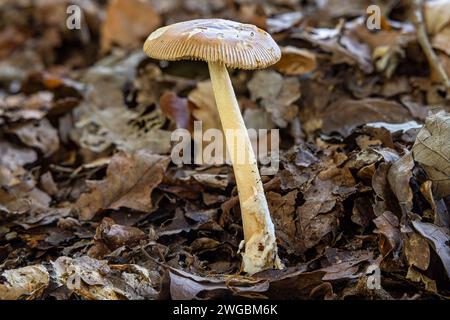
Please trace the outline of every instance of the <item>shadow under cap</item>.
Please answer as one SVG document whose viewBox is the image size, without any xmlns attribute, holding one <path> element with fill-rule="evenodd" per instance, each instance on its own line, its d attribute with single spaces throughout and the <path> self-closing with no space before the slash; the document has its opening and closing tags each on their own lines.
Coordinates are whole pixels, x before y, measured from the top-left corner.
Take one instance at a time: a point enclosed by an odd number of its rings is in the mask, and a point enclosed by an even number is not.
<svg viewBox="0 0 450 320">
<path fill-rule="evenodd" d="M 281 56 L 279 47 L 267 32 L 255 26 L 222 19 L 198 19 L 195 20 L 177 23 L 157 29 L 148 37 L 144 44 L 144 51 L 152 58 L 162 60 L 203 60 L 207 62 L 222 63 L 229 68 L 246 69 L 256 69 L 265 68 L 277 62 Z"/>
</svg>

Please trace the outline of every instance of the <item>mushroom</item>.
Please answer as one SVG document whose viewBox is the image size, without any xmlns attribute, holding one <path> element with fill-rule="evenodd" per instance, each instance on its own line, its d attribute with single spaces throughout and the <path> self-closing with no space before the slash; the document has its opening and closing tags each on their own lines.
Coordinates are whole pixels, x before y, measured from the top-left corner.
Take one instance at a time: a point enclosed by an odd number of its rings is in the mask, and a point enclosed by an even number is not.
<svg viewBox="0 0 450 320">
<path fill-rule="evenodd" d="M 281 268 L 282 264 L 278 258 L 275 231 L 271 218 L 258 169 L 257 162 L 234 92 L 227 68 L 252 69 L 264 68 L 277 62 L 281 57 L 280 49 L 268 33 L 252 25 L 221 19 L 199 19 L 190 21 L 182 22 L 160 28 L 149 35 L 144 45 L 144 50 L 149 57 L 161 60 L 202 60 L 208 63 L 213 89 L 220 118 L 225 135 L 226 144 L 234 171 L 239 197 L 244 235 L 244 241 L 241 246 L 245 245 L 245 249 L 242 254 L 244 271 L 251 274 L 270 268 Z M 239 144 L 235 140 L 237 132 Z"/>
</svg>

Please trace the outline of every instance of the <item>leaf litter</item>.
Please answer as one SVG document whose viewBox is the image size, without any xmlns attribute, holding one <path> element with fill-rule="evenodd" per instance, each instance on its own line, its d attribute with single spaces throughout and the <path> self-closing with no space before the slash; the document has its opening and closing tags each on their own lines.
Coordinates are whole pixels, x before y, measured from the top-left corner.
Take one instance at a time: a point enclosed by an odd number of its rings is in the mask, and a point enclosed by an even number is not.
<svg viewBox="0 0 450 320">
<path fill-rule="evenodd" d="M 449 187 L 450 93 L 441 70 L 450 76 L 450 1 L 425 2 L 423 9 L 424 25 L 417 24 L 411 13 L 418 8 L 406 3 L 386 7 L 379 32 L 370 32 L 365 26 L 365 4 L 346 1 L 270 2 L 213 1 L 200 6 L 191 1 L 76 1 L 84 11 L 83 32 L 67 32 L 63 18 L 68 1 L 24 2 L 6 0 L 0 18 L 0 299 L 199 299 L 256 298 L 285 299 L 288 290 L 292 299 L 436 299 L 450 297 L 450 191 Z M 262 177 L 276 233 L 283 270 L 267 270 L 250 277 L 242 275 L 238 250 L 242 232 L 239 203 L 231 166 L 174 165 L 170 160 L 171 132 L 178 127 L 192 132 L 195 120 L 203 121 L 203 130 L 221 127 L 205 63 L 195 62 L 158 62 L 146 57 L 140 49 L 146 36 L 158 26 L 185 20 L 213 16 L 257 24 L 270 32 L 282 49 L 282 59 L 270 69 L 259 71 L 229 71 L 245 121 L 250 129 L 280 129 L 280 169 Z M 373 268 L 380 270 L 381 287 L 372 291 L 367 285 Z M 425 26 L 434 55 L 427 54 L 420 28 Z"/>
</svg>

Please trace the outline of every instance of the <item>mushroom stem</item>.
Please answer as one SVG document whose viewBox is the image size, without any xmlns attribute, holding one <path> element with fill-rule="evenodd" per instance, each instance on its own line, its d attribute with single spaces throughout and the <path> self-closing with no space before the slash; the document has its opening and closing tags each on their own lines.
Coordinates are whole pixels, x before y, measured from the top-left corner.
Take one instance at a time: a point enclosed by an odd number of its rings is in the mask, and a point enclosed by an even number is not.
<svg viewBox="0 0 450 320">
<path fill-rule="evenodd" d="M 221 63 L 209 62 L 209 70 L 219 115 L 225 135 L 225 139 L 228 151 L 231 157 L 231 162 L 233 166 L 240 202 L 245 245 L 245 251 L 242 255 L 244 271 L 251 274 L 270 268 L 282 268 L 281 263 L 278 257 L 274 226 L 272 222 L 258 168 L 256 159 L 240 109 L 238 105 L 228 72 L 225 66 Z"/>
</svg>

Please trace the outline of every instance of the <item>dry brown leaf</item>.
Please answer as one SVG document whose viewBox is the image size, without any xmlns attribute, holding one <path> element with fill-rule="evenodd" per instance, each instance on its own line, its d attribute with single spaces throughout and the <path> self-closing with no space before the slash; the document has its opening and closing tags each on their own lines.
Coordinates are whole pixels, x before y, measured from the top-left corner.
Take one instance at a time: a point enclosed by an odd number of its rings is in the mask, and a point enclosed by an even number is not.
<svg viewBox="0 0 450 320">
<path fill-rule="evenodd" d="M 410 266 L 414 266 L 424 271 L 428 269 L 430 261 L 430 250 L 429 246 L 427 242 L 424 238 L 414 232 L 413 234 L 406 239 L 405 244 L 405 254 L 407 259 Z"/>
<path fill-rule="evenodd" d="M 146 236 L 143 231 L 135 227 L 116 224 L 112 218 L 105 217 L 97 228 L 95 237 L 93 238 L 97 241 L 104 241 L 107 246 L 114 250 L 119 247 L 125 245 L 132 245 L 137 243 Z"/>
<path fill-rule="evenodd" d="M 409 184 L 412 177 L 412 170 L 414 167 L 414 161 L 411 153 L 408 153 L 399 160 L 392 164 L 392 165 L 389 169 L 387 177 L 390 186 L 401 206 L 410 211 L 413 205 L 412 201 L 413 199 L 413 193 Z"/>
<path fill-rule="evenodd" d="M 84 101 L 79 107 L 76 119 L 76 126 L 80 132 L 79 142 L 81 146 L 95 152 L 102 152 L 114 145 L 120 150 L 131 152 L 141 149 L 146 149 L 159 154 L 166 154 L 170 152 L 170 140 L 171 132 L 163 129 L 166 119 L 159 108 L 146 113 L 146 108 L 148 101 L 144 101 L 144 108 L 130 109 L 126 104 L 123 89 L 129 81 L 134 80 L 137 66 L 145 56 L 142 52 L 134 52 L 125 58 L 120 55 L 111 55 L 105 60 L 113 60 L 106 62 L 106 66 L 101 63 L 88 69 L 83 78 L 83 82 L 88 86 Z M 143 87 L 139 92 L 144 92 L 149 88 Z"/>
<path fill-rule="evenodd" d="M 58 187 L 56 183 L 55 183 L 52 175 L 50 171 L 47 171 L 47 172 L 40 176 L 40 184 L 43 190 L 47 193 L 52 196 L 57 194 L 58 192 Z"/>
<path fill-rule="evenodd" d="M 280 48 L 282 55 L 280 60 L 274 65 L 274 68 L 284 74 L 289 75 L 301 75 L 313 71 L 316 67 L 316 55 L 312 52 L 308 50 L 304 49 L 300 49 L 292 46 L 288 46 Z"/>
<path fill-rule="evenodd" d="M 187 98 L 178 97 L 175 92 L 166 91 L 160 98 L 160 107 L 164 115 L 168 118 L 175 124 L 175 128 L 178 129 L 180 128 L 187 129 L 192 132 L 193 128 L 193 121 L 189 103 Z"/>
<path fill-rule="evenodd" d="M 268 33 L 277 33 L 291 28 L 301 22 L 303 15 L 301 12 L 286 12 L 266 19 L 266 25 Z"/>
<path fill-rule="evenodd" d="M 20 94 L 8 96 L 0 100 L 0 117 L 4 117 L 7 122 L 15 122 L 21 120 L 38 120 L 42 119 L 53 106 L 52 102 L 54 97 L 53 93 L 46 91 L 41 91 L 27 96 Z"/>
<path fill-rule="evenodd" d="M 251 99 L 255 101 L 261 98 L 261 104 L 264 108 L 271 116 L 273 122 L 278 126 L 284 128 L 297 116 L 298 110 L 298 106 L 293 103 L 301 97 L 300 84 L 298 78 L 292 77 L 283 78 L 279 73 L 269 70 L 265 70 L 261 71 L 257 71 L 247 85 L 250 92 Z"/>
<path fill-rule="evenodd" d="M 450 143 L 448 143 L 450 135 L 450 114 L 443 111 L 430 115 L 426 120 L 424 127 L 419 131 L 412 149 L 414 160 L 422 164 L 429 177 L 433 182 L 433 187 L 436 197 L 441 198 L 450 195 Z"/>
<path fill-rule="evenodd" d="M 297 219 L 296 223 L 297 235 L 300 240 L 297 245 L 304 250 L 311 248 L 321 241 L 323 237 L 330 233 L 335 232 L 338 225 L 338 217 L 339 213 L 338 209 L 333 211 L 337 201 L 336 200 L 337 196 L 334 194 L 338 188 L 331 179 L 329 180 L 321 180 L 320 178 L 316 178 L 309 189 L 304 195 L 305 203 L 299 207 L 297 207 Z"/>
<path fill-rule="evenodd" d="M 334 29 L 320 28 L 309 28 L 302 32 L 294 34 L 293 37 L 303 39 L 321 47 L 325 51 L 332 53 L 332 63 L 337 64 L 346 63 L 350 65 L 357 65 L 366 73 L 370 73 L 373 71 L 373 67 L 370 48 L 367 44 L 363 42 L 350 32 L 343 33 L 340 26 L 338 26 Z M 354 24 L 364 23 L 363 19 L 352 22 L 348 22 L 349 25 L 346 25 L 346 29 L 354 27 Z"/>
<path fill-rule="evenodd" d="M 170 280 L 170 294 L 172 299 L 179 300 L 187 300 L 198 299 L 205 296 L 210 299 L 217 298 L 227 292 L 239 297 L 265 297 L 260 295 L 267 291 L 269 285 L 268 281 L 253 279 L 237 276 L 230 277 L 216 276 L 202 277 L 179 270 L 171 268 L 169 272 Z"/>
<path fill-rule="evenodd" d="M 61 286 L 65 285 L 69 289 L 85 299 L 92 300 L 120 300 L 127 299 L 131 300 L 154 299 L 158 293 L 153 288 L 149 270 L 135 264 L 113 265 L 108 265 L 107 261 L 94 259 L 87 256 L 83 256 L 73 259 L 69 257 L 63 256 L 52 262 L 54 281 Z"/>
<path fill-rule="evenodd" d="M 328 248 L 324 255 L 326 259 L 324 268 L 318 269 L 326 272 L 322 279 L 326 281 L 360 278 L 364 273 L 364 269 L 362 269 L 360 264 L 366 262 L 371 262 L 373 258 L 373 252 L 367 250 L 345 251 L 333 248 Z"/>
<path fill-rule="evenodd" d="M 295 204 L 298 191 L 294 190 L 283 196 L 275 192 L 268 192 L 266 195 L 271 215 L 275 225 L 276 234 L 281 246 L 286 248 L 288 252 L 292 253 L 295 252 L 296 242 L 296 232 L 297 234 L 296 226 L 294 222 L 296 218 Z"/>
<path fill-rule="evenodd" d="M 41 265 L 33 265 L 17 269 L 7 270 L 2 273 L 2 278 L 7 281 L 0 283 L 0 300 L 33 299 L 39 299 L 44 289 L 48 286 L 50 277 L 46 268 Z"/>
<path fill-rule="evenodd" d="M 388 211 L 386 211 L 380 216 L 373 220 L 373 221 L 378 228 L 373 232 L 383 235 L 384 239 L 379 243 L 381 253 L 385 256 L 394 250 L 394 254 L 397 254 L 396 250 L 398 250 L 401 243 L 401 235 L 399 227 L 399 222 L 397 216 Z"/>
<path fill-rule="evenodd" d="M 148 2 L 141 0 L 114 0 L 109 2 L 106 13 L 106 17 L 101 29 L 101 48 L 103 52 L 108 51 L 112 45 L 116 44 L 124 48 L 136 48 L 142 46 L 142 40 L 158 27 L 161 25 L 161 19 L 152 6 Z"/>
<path fill-rule="evenodd" d="M 228 176 L 226 175 L 214 174 L 203 173 L 200 173 L 192 175 L 193 178 L 201 184 L 208 187 L 212 188 L 225 189 L 228 185 Z"/>
<path fill-rule="evenodd" d="M 59 149 L 59 140 L 58 133 L 55 129 L 46 118 L 44 118 L 38 122 L 32 123 L 32 122 L 21 125 L 17 125 L 9 129 L 9 132 L 13 133 L 19 137 L 19 138 L 25 145 L 39 149 L 45 157 L 49 156 Z"/>
<path fill-rule="evenodd" d="M 449 57 L 450 55 L 450 26 L 449 26 L 433 37 L 432 41 L 432 45 L 433 47 L 442 51 Z"/>
<path fill-rule="evenodd" d="M 154 208 L 151 197 L 153 189 L 158 186 L 170 161 L 170 158 L 153 154 L 145 150 L 141 150 L 131 154 L 127 154 L 124 152 L 119 152 L 112 158 L 107 170 L 107 175 L 104 180 L 87 182 L 92 191 L 81 195 L 76 204 L 79 210 L 79 217 L 84 220 L 89 220 L 99 211 L 103 209 L 117 209 L 121 207 L 129 208 L 140 211 L 151 212 Z"/>
<path fill-rule="evenodd" d="M 397 102 L 383 99 L 373 98 L 367 98 L 369 99 L 357 100 L 339 100 L 329 105 L 322 114 L 323 122 L 322 128 L 327 133 L 338 132 L 344 136 L 348 136 L 355 127 L 368 123 L 374 122 L 403 123 L 413 119 L 412 117 L 407 109 Z"/>
<path fill-rule="evenodd" d="M 289 292 L 289 296 L 293 299 L 310 299 L 312 294 L 315 289 L 323 285 L 324 283 L 322 279 L 326 272 L 321 270 L 306 271 L 301 264 L 299 267 L 286 268 L 282 270 L 270 270 L 264 271 L 256 275 L 257 278 L 262 279 L 268 279 L 270 282 L 270 286 L 267 295 L 272 299 L 286 299 L 286 293 Z"/>
<path fill-rule="evenodd" d="M 426 27 L 429 34 L 434 35 L 450 24 L 450 1 L 446 0 L 439 0 L 437 1 L 428 1 L 424 2 L 424 18 L 426 23 Z"/>
<path fill-rule="evenodd" d="M 436 225 L 450 228 L 450 216 L 447 208 L 445 202 L 445 198 L 443 199 L 436 200 L 433 194 L 432 189 L 432 181 L 426 180 L 420 187 L 420 191 L 430 205 L 433 213 L 432 216 L 433 221 Z M 424 214 L 425 216 L 425 211 Z"/>
<path fill-rule="evenodd" d="M 192 111 L 193 117 L 197 120 L 202 121 L 202 126 L 203 132 L 209 129 L 217 129 L 222 130 L 222 126 L 220 120 L 219 114 L 216 105 L 212 84 L 210 80 L 199 82 L 197 84 L 197 88 L 191 91 L 188 96 L 189 101 L 195 105 Z"/>
<path fill-rule="evenodd" d="M 26 164 L 31 163 L 37 160 L 37 156 L 36 152 L 30 149 L 25 148 L 14 145 L 6 141 L 0 140 L 0 165 L 3 166 L 12 171 L 18 170 L 22 166 Z"/>
<path fill-rule="evenodd" d="M 425 285 L 425 289 L 434 293 L 437 293 L 437 289 L 436 282 L 423 274 L 417 270 L 413 267 L 409 267 L 408 270 L 408 274 L 407 272 L 406 278 L 415 282 L 420 282 L 424 284 Z"/>
<path fill-rule="evenodd" d="M 448 228 L 437 226 L 433 224 L 429 223 L 425 223 L 420 221 L 413 221 L 412 224 L 419 234 L 425 238 L 441 260 L 444 268 L 446 270 L 447 276 L 450 280 L 450 245 L 449 247 L 450 239 L 450 233 Z"/>
</svg>

